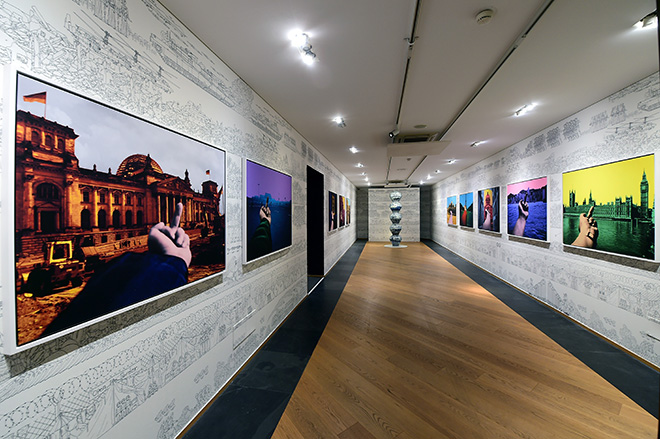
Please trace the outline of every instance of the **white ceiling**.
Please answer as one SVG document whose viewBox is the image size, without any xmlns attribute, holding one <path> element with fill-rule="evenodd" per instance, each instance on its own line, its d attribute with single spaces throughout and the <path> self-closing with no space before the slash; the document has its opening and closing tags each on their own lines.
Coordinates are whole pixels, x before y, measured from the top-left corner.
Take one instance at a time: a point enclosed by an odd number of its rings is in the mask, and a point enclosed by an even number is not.
<svg viewBox="0 0 660 439">
<path fill-rule="evenodd" d="M 333 0 L 261 0 L 239 1 L 197 0 L 159 0 L 359 188 L 367 185 L 361 173 L 365 171 L 373 188 L 394 181 L 433 184 L 541 130 L 636 81 L 658 70 L 658 35 L 656 29 L 634 30 L 632 24 L 655 9 L 656 0 Z M 394 129 L 398 118 L 400 134 L 439 133 L 436 149 L 398 153 L 391 165 L 387 155 L 388 133 Z M 306 67 L 286 36 L 296 27 L 308 34 L 319 61 Z M 477 24 L 476 13 L 488 8 L 496 12 L 488 24 Z M 538 105 L 533 112 L 522 117 L 512 117 L 516 110 L 532 101 Z M 331 118 L 341 114 L 347 124 L 343 129 L 333 125 Z M 414 29 L 415 41 L 410 51 L 408 42 Z M 360 150 L 356 155 L 348 151 L 351 145 Z M 469 147 L 475 141 L 485 142 L 476 148 Z"/>
</svg>

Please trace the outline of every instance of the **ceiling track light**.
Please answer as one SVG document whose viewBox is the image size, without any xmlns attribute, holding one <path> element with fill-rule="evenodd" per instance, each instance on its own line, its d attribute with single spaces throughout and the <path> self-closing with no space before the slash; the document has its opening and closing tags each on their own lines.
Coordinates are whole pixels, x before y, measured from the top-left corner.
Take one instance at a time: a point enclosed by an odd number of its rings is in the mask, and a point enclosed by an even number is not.
<svg viewBox="0 0 660 439">
<path fill-rule="evenodd" d="M 455 163 L 456 161 L 456 159 L 450 159 L 449 161 L 448 159 L 448 164 L 450 165 Z"/>
<path fill-rule="evenodd" d="M 476 141 L 474 142 L 469 146 L 473 147 L 473 148 L 478 146 L 482 144 L 483 143 L 485 142 L 482 141 Z"/>
<path fill-rule="evenodd" d="M 358 163 L 356 166 L 356 167 L 361 168 L 365 167 L 364 166 L 362 163 Z"/>
<path fill-rule="evenodd" d="M 358 153 L 359 151 L 355 146 L 351 146 L 349 149 L 350 152 L 354 154 Z"/>
</svg>

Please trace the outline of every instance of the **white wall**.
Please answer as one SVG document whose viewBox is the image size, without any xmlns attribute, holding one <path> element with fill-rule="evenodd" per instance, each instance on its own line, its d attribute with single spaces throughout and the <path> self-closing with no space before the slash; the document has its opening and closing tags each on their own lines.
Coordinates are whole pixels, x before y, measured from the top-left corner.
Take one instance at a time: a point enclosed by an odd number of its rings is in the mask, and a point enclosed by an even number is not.
<svg viewBox="0 0 660 439">
<path fill-rule="evenodd" d="M 226 186 L 227 208 L 227 261 L 224 275 L 27 351 L 0 359 L 0 437 L 147 437 L 170 438 L 178 433 L 241 366 L 306 294 L 306 165 L 324 173 L 327 189 L 346 195 L 356 204 L 355 187 L 240 79 L 157 2 L 152 0 L 73 1 L 69 0 L 12 0 L 0 2 L 0 64 L 12 64 L 62 87 L 221 148 L 227 152 Z M 289 250 L 244 267 L 241 262 L 241 238 L 242 160 L 247 157 L 293 176 L 293 245 Z M 350 226 L 326 237 L 325 268 L 331 267 L 356 239 L 356 227 Z M 161 55 L 156 43 L 163 45 L 168 34 L 189 51 L 194 67 L 179 57 L 173 69 Z M 233 326 L 250 314 L 254 333 L 234 350 Z M 186 69 L 203 69 L 214 72 L 212 85 L 192 81 L 201 75 L 186 76 Z M 14 96 L 2 96 L 2 105 L 13 108 Z M 12 154 L 14 145 L 2 144 L 2 154 Z M 12 200 L 1 200 L 3 210 Z M 104 42 L 105 31 L 111 36 Z"/>
<path fill-rule="evenodd" d="M 388 242 L 391 235 L 389 228 L 392 223 L 389 217 L 392 212 L 389 207 L 391 202 L 390 195 L 395 189 L 374 189 L 368 189 L 368 219 L 369 223 L 368 235 L 370 241 L 384 241 Z M 400 235 L 402 238 L 402 243 L 409 242 L 420 242 L 420 192 L 419 188 L 403 188 L 395 190 L 402 194 L 400 202 L 402 206 L 400 211 L 402 218 L 400 223 L 402 227 Z"/>
<path fill-rule="evenodd" d="M 589 251 L 572 251 L 563 247 L 562 216 L 562 173 L 648 154 L 655 154 L 656 182 L 660 148 L 660 107 L 648 111 L 649 106 L 639 105 L 643 101 L 659 103 L 660 87 L 656 73 L 475 165 L 433 186 L 432 221 L 432 239 L 511 284 L 562 312 L 653 364 L 660 366 L 660 343 L 649 335 L 660 339 L 660 280 L 659 263 Z M 548 176 L 548 244 L 536 245 L 526 241 L 509 237 L 506 233 L 506 184 Z M 446 222 L 446 197 L 495 186 L 500 186 L 503 235 L 480 233 L 448 226 Z M 633 199 L 639 203 L 639 193 Z"/>
</svg>

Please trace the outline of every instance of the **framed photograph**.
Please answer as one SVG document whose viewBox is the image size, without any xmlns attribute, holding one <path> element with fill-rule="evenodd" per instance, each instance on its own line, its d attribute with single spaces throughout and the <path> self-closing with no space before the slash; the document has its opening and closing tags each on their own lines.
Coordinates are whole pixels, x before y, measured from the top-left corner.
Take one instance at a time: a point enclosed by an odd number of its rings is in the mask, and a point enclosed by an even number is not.
<svg viewBox="0 0 660 439">
<path fill-rule="evenodd" d="M 457 213 L 457 196 L 451 196 L 447 198 L 447 223 L 452 225 L 456 225 L 457 223 L 456 217 Z"/>
<path fill-rule="evenodd" d="M 484 230 L 496 232 L 500 232 L 500 219 L 499 206 L 500 202 L 499 197 L 500 187 L 494 187 L 478 191 L 478 216 L 477 214 L 478 227 L 480 230 Z"/>
<path fill-rule="evenodd" d="M 474 227 L 473 214 L 473 193 L 471 192 L 469 193 L 461 194 L 459 197 L 460 213 L 460 225 L 467 227 Z"/>
<path fill-rule="evenodd" d="M 346 225 L 350 225 L 351 221 L 351 206 L 350 199 L 346 198 Z"/>
<path fill-rule="evenodd" d="M 81 328 L 176 291 L 191 283 L 222 272 L 225 268 L 225 152 L 219 149 L 92 100 L 53 84 L 13 70 L 7 85 L 7 144 L 14 144 L 14 151 L 3 155 L 7 178 L 3 200 L 14 200 L 6 204 L 4 223 L 5 261 L 15 261 L 4 268 L 3 293 L 6 353 L 14 353 Z"/>
<path fill-rule="evenodd" d="M 534 179 L 507 185 L 507 206 L 508 212 L 507 222 L 509 234 L 534 239 L 545 241 L 547 240 L 547 177 Z"/>
<path fill-rule="evenodd" d="M 248 263 L 292 246 L 292 177 L 268 167 L 249 160 L 245 160 L 244 180 L 245 184 L 244 235 L 244 262 Z"/>
<path fill-rule="evenodd" d="M 345 201 L 345 197 L 344 197 L 340 195 L 339 198 L 338 204 L 339 208 L 339 227 L 344 227 L 346 224 L 346 216 Z"/>
<path fill-rule="evenodd" d="M 329 191 L 329 198 L 328 196 L 329 204 L 329 231 L 335 230 L 337 229 L 338 221 L 337 197 L 336 193 Z"/>
<path fill-rule="evenodd" d="M 606 252 L 655 260 L 654 195 L 655 182 L 654 177 L 655 164 L 653 154 L 568 172 L 562 174 L 563 194 L 563 244 L 588 248 Z"/>
</svg>

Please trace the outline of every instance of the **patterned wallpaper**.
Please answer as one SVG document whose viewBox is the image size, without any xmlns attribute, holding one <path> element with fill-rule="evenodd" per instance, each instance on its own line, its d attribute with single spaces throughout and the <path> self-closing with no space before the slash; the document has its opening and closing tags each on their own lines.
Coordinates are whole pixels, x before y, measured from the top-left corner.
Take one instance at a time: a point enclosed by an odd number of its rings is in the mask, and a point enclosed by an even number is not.
<svg viewBox="0 0 660 439">
<path fill-rule="evenodd" d="M 369 229 L 368 233 L 370 241 L 384 241 L 388 242 L 391 235 L 389 228 L 392 223 L 389 217 L 392 212 L 389 207 L 391 202 L 390 197 L 390 193 L 394 191 L 393 189 L 368 189 L 368 213 Z M 419 188 L 404 188 L 402 189 L 395 189 L 402 194 L 400 202 L 402 206 L 400 211 L 402 218 L 400 223 L 402 227 L 400 235 L 402 238 L 402 243 L 404 246 L 406 241 L 413 242 L 420 242 L 420 192 Z"/>
<path fill-rule="evenodd" d="M 306 165 L 324 174 L 327 188 L 349 197 L 357 208 L 354 186 L 174 17 L 155 0 L 12 0 L 0 2 L 0 61 L 72 91 L 226 150 L 227 268 L 222 275 L 191 286 L 179 292 L 20 353 L 0 360 L 0 438 L 83 437 L 174 437 L 221 388 L 306 294 Z M 293 176 L 293 245 L 289 249 L 245 266 L 241 263 L 241 239 L 242 159 L 247 157 Z M 326 238 L 325 265 L 328 270 L 356 239 L 356 227 L 350 226 Z M 2 96 L 2 107 L 13 106 L 13 96 Z M 13 145 L 3 145 L 3 151 L 12 150 Z M 251 333 L 244 341 L 239 335 Z"/>
<path fill-rule="evenodd" d="M 562 173 L 578 169 L 654 153 L 657 171 L 660 148 L 660 86 L 657 73 L 635 83 L 616 93 L 434 186 L 430 214 L 432 221 L 432 239 L 481 267 L 592 329 L 628 350 L 660 367 L 660 263 L 578 249 L 565 248 L 562 243 Z M 502 223 L 503 234 L 471 232 L 446 225 L 446 196 L 497 186 L 506 193 L 506 184 L 548 176 L 548 243 L 541 244 L 506 235 L 506 214 Z M 501 196 L 500 212 L 507 212 L 506 196 Z"/>
</svg>

